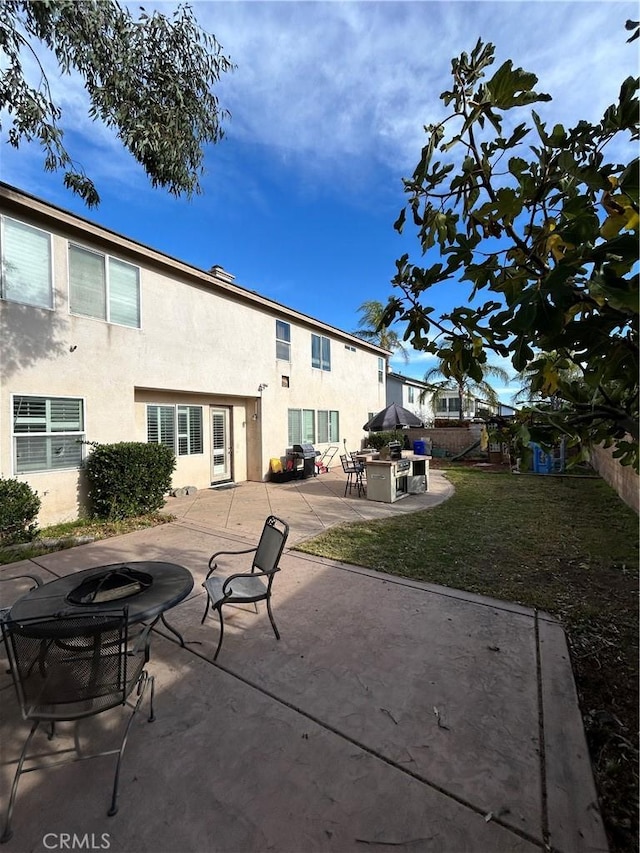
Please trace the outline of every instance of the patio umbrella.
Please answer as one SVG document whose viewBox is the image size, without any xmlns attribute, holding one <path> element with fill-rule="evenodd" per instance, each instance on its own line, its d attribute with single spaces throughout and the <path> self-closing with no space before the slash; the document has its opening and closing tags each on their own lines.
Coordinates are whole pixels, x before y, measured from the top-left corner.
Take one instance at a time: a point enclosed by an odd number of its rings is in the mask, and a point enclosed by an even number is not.
<svg viewBox="0 0 640 853">
<path fill-rule="evenodd" d="M 423 423 L 416 415 L 393 402 L 390 406 L 378 413 L 368 422 L 363 427 L 363 429 L 372 432 L 377 432 L 397 429 L 405 427 L 423 427 Z"/>
</svg>

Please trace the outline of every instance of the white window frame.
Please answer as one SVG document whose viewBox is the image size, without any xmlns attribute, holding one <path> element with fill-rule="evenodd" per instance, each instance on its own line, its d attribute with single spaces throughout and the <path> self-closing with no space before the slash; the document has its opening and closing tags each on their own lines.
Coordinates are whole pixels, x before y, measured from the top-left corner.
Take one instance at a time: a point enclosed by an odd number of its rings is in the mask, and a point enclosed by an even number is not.
<svg viewBox="0 0 640 853">
<path fill-rule="evenodd" d="M 284 321 L 276 319 L 276 359 L 289 362 L 291 361 L 291 324 Z"/>
<path fill-rule="evenodd" d="M 412 386 L 408 386 L 407 389 L 407 395 L 408 403 L 415 403 L 415 388 Z"/>
<path fill-rule="evenodd" d="M 306 443 L 315 444 L 315 410 L 311 409 L 291 408 L 287 411 L 288 434 L 288 446 L 290 447 L 296 444 L 304 444 Z"/>
<path fill-rule="evenodd" d="M 381 357 L 378 357 L 378 383 L 382 384 L 384 383 L 385 367 L 385 359 Z"/>
<path fill-rule="evenodd" d="M 203 407 L 195 404 L 166 404 L 146 403 L 146 414 L 147 443 L 161 443 L 171 448 L 176 456 L 204 455 L 204 422 Z M 196 423 L 192 430 L 192 419 L 197 419 L 196 410 L 199 411 L 199 436 Z M 183 429 L 180 422 L 186 416 L 186 429 Z M 163 409 L 166 420 L 161 420 L 161 413 Z M 155 425 L 151 423 L 152 413 L 156 421 Z M 169 420 L 170 426 L 166 427 Z"/>
<path fill-rule="evenodd" d="M 331 371 L 331 339 L 325 336 L 317 335 L 312 333 L 311 338 L 311 360 L 313 369 L 319 369 L 325 371 Z M 314 354 L 314 350 L 317 341 L 318 355 Z"/>
<path fill-rule="evenodd" d="M 0 219 L 0 258 L 1 262 L 0 277 L 0 298 L 6 301 L 54 311 L 53 272 L 53 249 L 51 233 L 16 218 L 2 215 Z M 17 295 L 8 293 L 8 283 L 10 262 L 7 257 L 7 248 L 6 227 L 7 223 L 13 223 L 36 234 L 46 237 L 47 243 L 46 274 L 47 278 L 46 285 L 48 298 L 46 303 L 21 298 Z M 33 271 L 29 274 L 33 275 Z"/>
<path fill-rule="evenodd" d="M 185 405 L 177 404 L 176 419 L 177 439 L 178 455 L 203 455 L 204 451 L 204 425 L 203 410 L 202 406 L 192 405 Z M 187 429 L 181 429 L 181 420 L 184 420 Z"/>
<path fill-rule="evenodd" d="M 126 328 L 141 329 L 141 270 L 139 266 L 111 255 L 81 244 L 69 241 L 68 246 L 68 281 L 69 311 L 72 315 L 99 320 Z M 72 291 L 72 260 L 73 249 L 93 255 L 102 260 L 104 290 L 105 316 L 101 316 L 97 313 L 87 313 L 74 309 Z M 112 264 L 118 264 L 136 271 L 136 289 L 135 293 L 136 311 L 135 323 L 127 323 L 112 319 L 113 308 L 112 304 L 111 291 Z"/>
<path fill-rule="evenodd" d="M 319 444 L 326 443 L 332 443 L 339 442 L 339 411 L 335 410 L 318 410 L 317 415 L 317 439 Z"/>
<path fill-rule="evenodd" d="M 11 394 L 12 453 L 13 470 L 15 474 L 25 474 L 76 470 L 81 468 L 85 455 L 86 423 L 86 398 L 59 395 Z M 54 402 L 70 401 L 78 404 L 78 429 L 56 429 L 52 411 Z M 43 449 L 47 464 L 35 467 L 20 465 L 20 445 L 26 445 L 29 439 L 44 439 Z M 20 414 L 22 401 L 44 401 L 44 416 Z M 76 458 L 69 464 L 64 464 L 68 448 L 75 451 Z M 52 464 L 55 458 L 61 459 L 63 464 Z M 38 429 L 39 424 L 44 424 L 44 429 Z M 26 429 L 17 429 L 23 423 Z M 65 421 L 57 421 L 58 427 Z"/>
</svg>

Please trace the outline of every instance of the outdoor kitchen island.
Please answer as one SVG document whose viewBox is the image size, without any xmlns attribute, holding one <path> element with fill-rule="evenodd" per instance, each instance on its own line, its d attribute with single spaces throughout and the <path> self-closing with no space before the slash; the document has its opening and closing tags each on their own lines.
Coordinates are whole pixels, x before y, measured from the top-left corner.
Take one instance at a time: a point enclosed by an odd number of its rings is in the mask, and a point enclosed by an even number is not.
<svg viewBox="0 0 640 853">
<path fill-rule="evenodd" d="M 412 494 L 420 494 L 429 490 L 429 465 L 430 457 L 406 452 L 398 459 L 366 459 L 367 500 L 390 503 Z"/>
</svg>

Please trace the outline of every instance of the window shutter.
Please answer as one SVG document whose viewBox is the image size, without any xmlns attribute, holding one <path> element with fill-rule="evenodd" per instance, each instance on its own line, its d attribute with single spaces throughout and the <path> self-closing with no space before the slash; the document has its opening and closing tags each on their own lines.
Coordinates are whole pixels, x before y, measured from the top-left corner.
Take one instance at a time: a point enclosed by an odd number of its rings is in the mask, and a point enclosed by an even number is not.
<svg viewBox="0 0 640 853">
<path fill-rule="evenodd" d="M 15 473 L 76 468 L 81 465 L 83 456 L 84 423 L 83 400 L 76 398 L 15 397 L 13 404 L 13 429 L 15 436 Z"/>
<path fill-rule="evenodd" d="M 70 309 L 72 313 L 95 318 L 106 320 L 106 296 L 104 256 L 70 244 L 69 254 Z"/>
<path fill-rule="evenodd" d="M 51 255 L 51 242 L 49 234 L 17 221 L 4 217 L 2 237 L 3 297 L 8 300 L 38 307 L 52 308 Z"/>
<path fill-rule="evenodd" d="M 149 405 L 147 408 L 147 441 L 151 443 L 161 443 L 166 445 L 175 451 L 175 410 L 173 406 L 165 406 Z"/>
<path fill-rule="evenodd" d="M 178 406 L 177 418 L 178 428 L 178 455 L 184 455 L 188 454 L 189 450 L 188 423 L 188 407 Z"/>
<path fill-rule="evenodd" d="M 193 454 L 198 454 L 203 453 L 203 419 L 201 407 L 189 407 L 189 452 Z"/>
<path fill-rule="evenodd" d="M 83 431 L 82 414 L 82 401 L 78 399 L 52 398 L 49 402 L 49 431 L 54 433 L 58 432 Z"/>
</svg>

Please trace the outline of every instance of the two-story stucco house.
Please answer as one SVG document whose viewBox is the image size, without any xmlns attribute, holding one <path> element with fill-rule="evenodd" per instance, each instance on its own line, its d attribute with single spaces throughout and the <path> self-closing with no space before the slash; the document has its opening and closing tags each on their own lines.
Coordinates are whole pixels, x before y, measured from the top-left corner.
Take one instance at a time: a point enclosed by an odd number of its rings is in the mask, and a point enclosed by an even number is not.
<svg viewBox="0 0 640 853">
<path fill-rule="evenodd" d="M 434 396 L 428 384 L 422 381 L 399 373 L 388 372 L 386 383 L 387 387 L 386 404 L 396 403 L 417 415 L 426 426 L 432 426 L 435 420 L 469 420 L 495 413 L 497 409 L 493 404 L 469 394 L 464 395 L 462 417 L 460 413 L 460 399 L 457 390 L 443 390 Z"/>
<path fill-rule="evenodd" d="M 89 442 L 148 441 L 170 444 L 177 456 L 174 486 L 208 487 L 222 482 L 266 479 L 271 457 L 281 457 L 292 444 L 312 443 L 319 452 L 333 443 L 358 448 L 368 413 L 385 407 L 387 351 L 235 284 L 234 277 L 217 266 L 206 272 L 8 186 L 0 183 L 0 249 L 2 260 L 0 287 L 0 476 L 26 480 L 42 498 L 40 524 L 75 518 L 83 504 L 82 462 Z"/>
<path fill-rule="evenodd" d="M 432 403 L 428 385 L 420 380 L 389 371 L 386 378 L 386 406 L 395 403 L 413 413 L 426 424 L 433 419 Z"/>
</svg>

